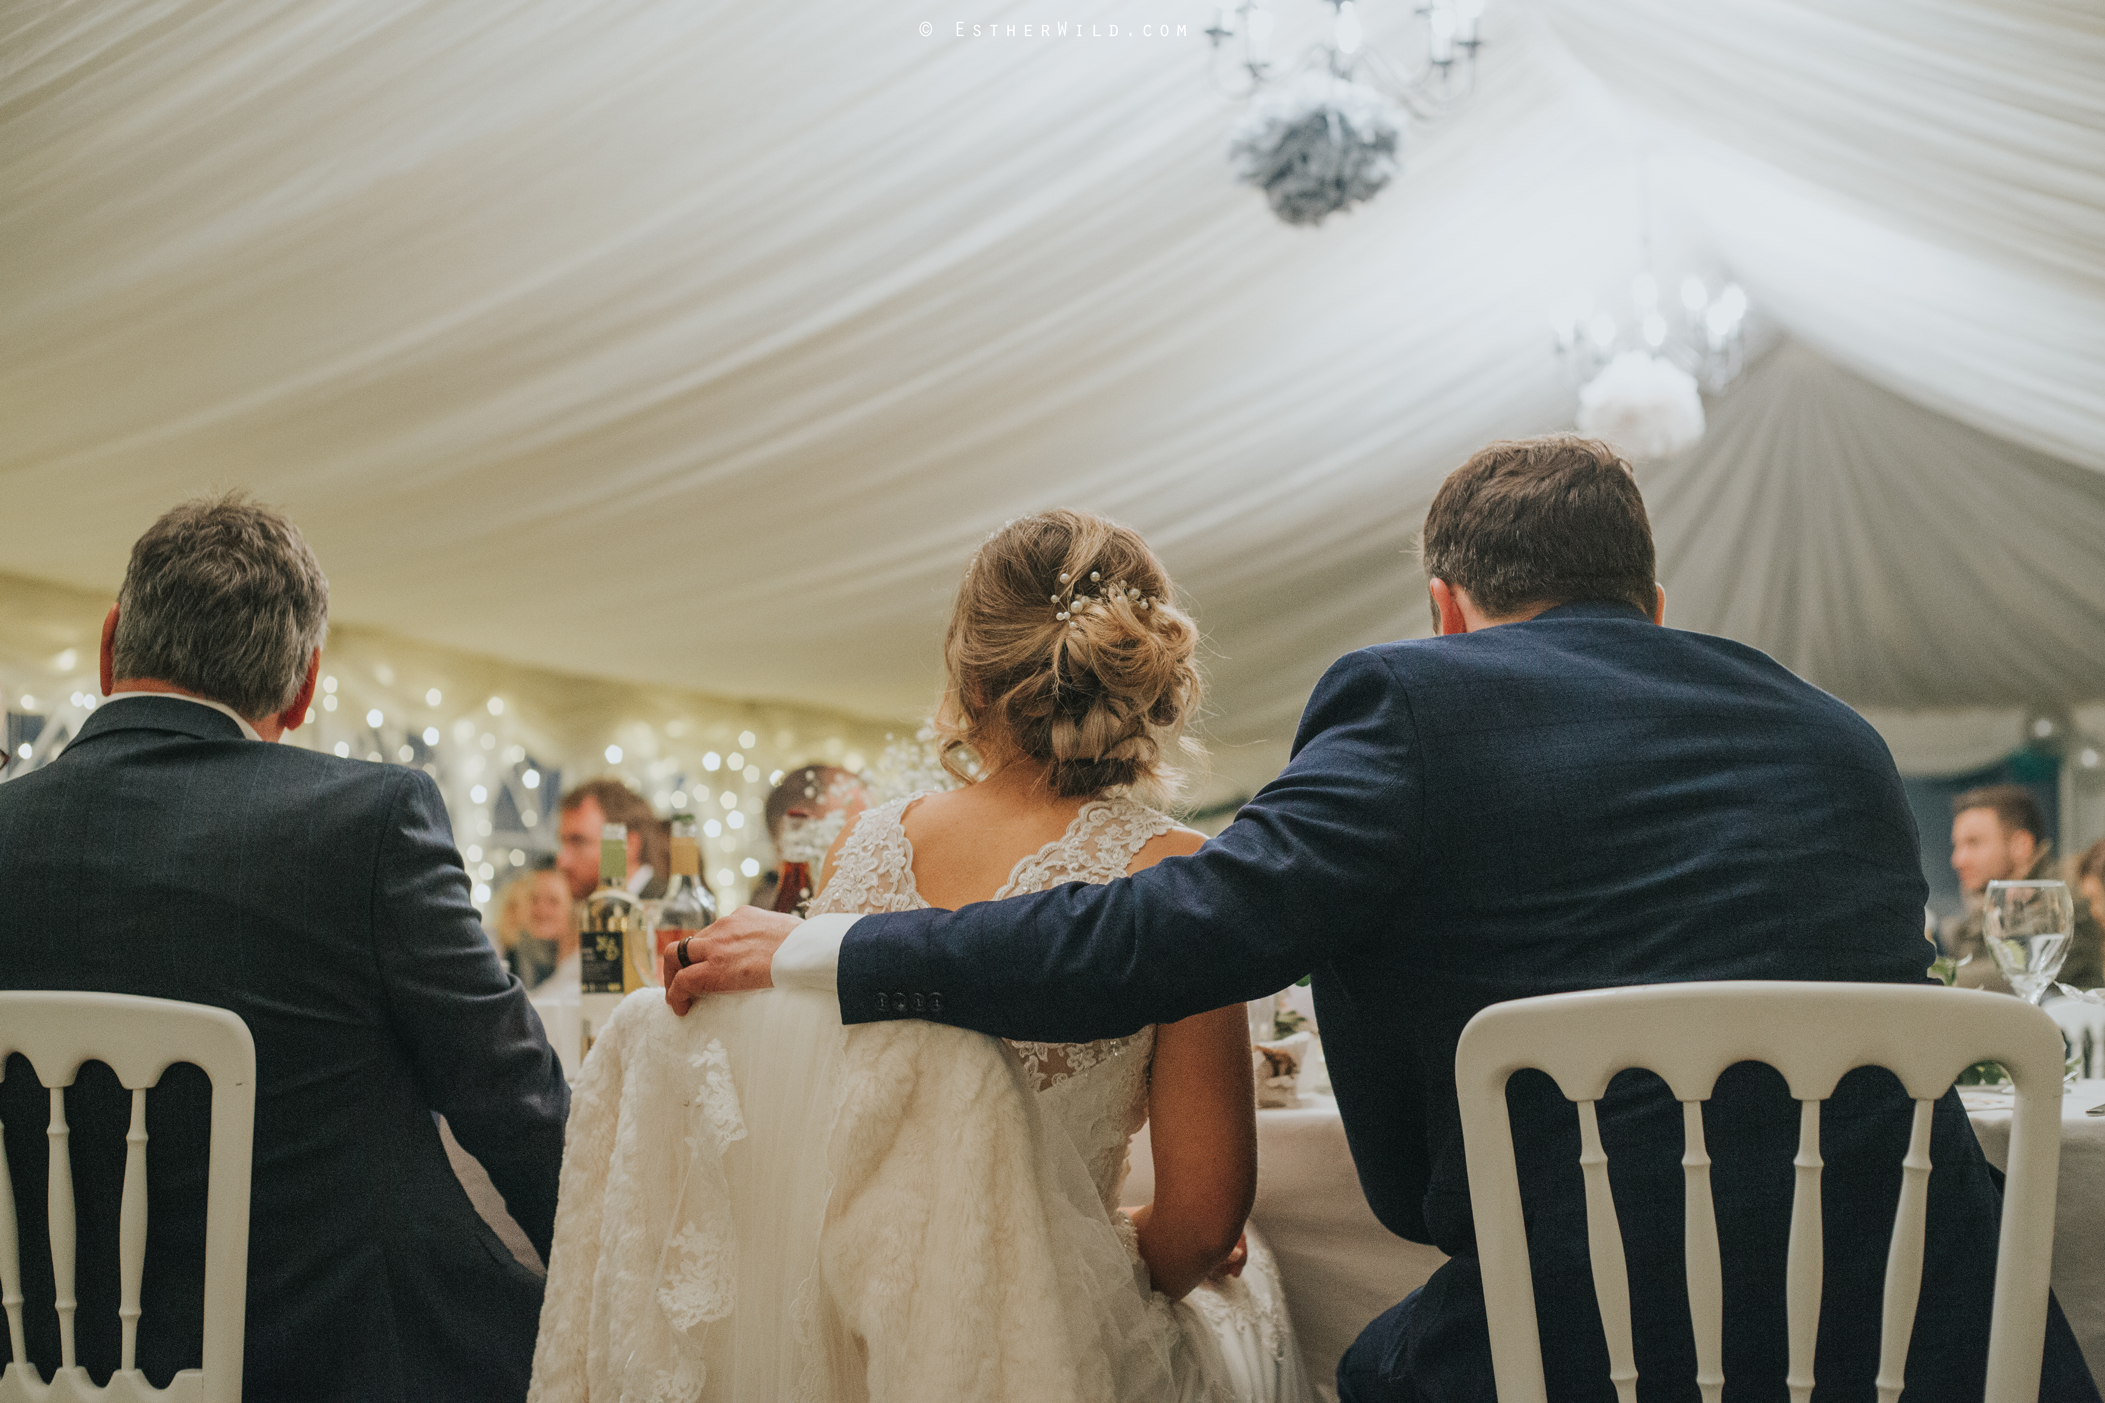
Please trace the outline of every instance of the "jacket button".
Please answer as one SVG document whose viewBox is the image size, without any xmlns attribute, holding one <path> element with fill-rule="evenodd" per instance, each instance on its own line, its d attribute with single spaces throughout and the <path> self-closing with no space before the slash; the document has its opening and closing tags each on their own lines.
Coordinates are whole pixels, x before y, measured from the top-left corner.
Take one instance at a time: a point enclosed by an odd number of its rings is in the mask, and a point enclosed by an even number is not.
<svg viewBox="0 0 2105 1403">
<path fill-rule="evenodd" d="M 912 997 L 913 1010 L 916 1014 L 927 1012 L 925 995 L 917 992 Z"/>
<path fill-rule="evenodd" d="M 878 992 L 875 997 L 876 1001 L 876 1011 L 882 1013 L 887 1011 L 887 996 L 882 992 Z"/>
</svg>

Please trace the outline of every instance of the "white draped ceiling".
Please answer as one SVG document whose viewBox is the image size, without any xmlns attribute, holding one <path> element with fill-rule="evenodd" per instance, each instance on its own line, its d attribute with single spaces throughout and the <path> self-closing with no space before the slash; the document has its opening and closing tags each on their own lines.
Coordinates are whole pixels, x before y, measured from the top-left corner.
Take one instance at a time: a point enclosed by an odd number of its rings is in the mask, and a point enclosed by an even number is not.
<svg viewBox="0 0 2105 1403">
<path fill-rule="evenodd" d="M 1206 84 L 1205 6 L 1158 0 L 990 0 L 778 7 L 612 0 L 534 5 L 315 0 L 300 4 L 14 6 L 0 30 L 0 571 L 108 590 L 137 531 L 181 495 L 236 482 L 295 511 L 330 571 L 338 617 L 505 660 L 895 718 L 926 708 L 951 587 L 974 542 L 1010 515 L 1056 503 L 1122 517 L 1156 541 L 1209 631 L 1219 793 L 1276 770 L 1308 686 L 1341 650 L 1423 629 L 1422 585 L 1407 552 L 1433 487 L 1483 440 L 1568 425 L 1573 397 L 1550 351 L 1546 311 L 1575 287 L 1612 295 L 1639 268 L 1639 159 L 1649 159 L 1660 271 L 1738 276 L 1777 348 L 1711 410 L 1712 433 L 1691 455 L 1647 472 L 1675 621 L 1752 641 L 1859 705 L 1892 708 L 2065 708 L 2105 696 L 2105 29 L 2094 6 L 1918 0 L 1503 0 L 1492 8 L 1478 96 L 1445 127 L 1412 135 L 1405 175 L 1368 207 L 1316 230 L 1285 228 L 1228 175 L 1221 142 L 1233 112 Z"/>
</svg>

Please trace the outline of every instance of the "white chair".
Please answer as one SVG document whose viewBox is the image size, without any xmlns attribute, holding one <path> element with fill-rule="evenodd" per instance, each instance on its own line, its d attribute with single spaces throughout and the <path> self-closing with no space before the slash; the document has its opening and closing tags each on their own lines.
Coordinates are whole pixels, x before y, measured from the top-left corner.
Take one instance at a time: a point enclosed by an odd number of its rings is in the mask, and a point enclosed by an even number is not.
<svg viewBox="0 0 2105 1403">
<path fill-rule="evenodd" d="M 2089 1078 L 2105 1077 L 2105 1004 L 2091 1002 L 2086 998 L 2062 996 L 2051 999 L 2043 1006 L 2060 1029 L 2065 1043 L 2067 1056 L 2078 1060 L 2082 1075 Z"/>
<path fill-rule="evenodd" d="M 1723 1387 L 1721 1268 L 1701 1110 L 1721 1072 L 1738 1061 L 1763 1061 L 1782 1073 L 1802 1110 L 1786 1268 L 1787 1382 L 1794 1403 L 1810 1396 L 1823 1273 L 1819 1109 L 1844 1073 L 1863 1064 L 1890 1068 L 1916 1103 L 1885 1276 L 1878 1389 L 1881 1403 L 1900 1396 L 1922 1272 L 1932 1107 L 1966 1066 L 1992 1057 L 2009 1069 L 2017 1088 L 1987 1358 L 1986 1403 L 2034 1403 L 2038 1396 L 2053 1232 L 2063 1072 L 2060 1040 L 2051 1021 L 2021 999 L 1978 991 L 1868 984 L 1744 981 L 1643 986 L 1532 998 L 1487 1007 L 1472 1019 L 1458 1040 L 1457 1085 L 1497 1390 L 1502 1403 L 1547 1403 L 1539 1336 L 1505 1088 L 1514 1071 L 1539 1067 L 1578 1105 L 1589 1246 L 1613 1382 L 1622 1403 L 1636 1399 L 1628 1278 L 1594 1107 L 1617 1071 L 1639 1067 L 1658 1073 L 1684 1108 L 1686 1271 L 1699 1387 L 1705 1403 L 1717 1403 Z"/>
<path fill-rule="evenodd" d="M 248 1230 L 255 1094 L 255 1053 L 244 1021 L 228 1010 L 179 1002 L 110 994 L 59 992 L 0 992 L 0 1070 L 11 1054 L 23 1053 L 50 1096 L 47 1212 L 62 1365 L 47 1386 L 26 1358 L 15 1197 L 4 1150 L 0 1145 L 0 1302 L 4 1302 L 14 1361 L 0 1375 L 0 1403 L 144 1403 L 239 1403 L 242 1382 Z M 181 1371 L 164 1391 L 151 1388 L 134 1363 L 147 1235 L 145 1092 L 175 1063 L 197 1064 L 212 1084 L 206 1212 L 202 1368 Z M 133 1095 L 119 1221 L 121 1360 L 106 1390 L 94 1387 L 75 1353 L 75 1205 L 63 1091 L 89 1060 L 105 1062 Z"/>
</svg>

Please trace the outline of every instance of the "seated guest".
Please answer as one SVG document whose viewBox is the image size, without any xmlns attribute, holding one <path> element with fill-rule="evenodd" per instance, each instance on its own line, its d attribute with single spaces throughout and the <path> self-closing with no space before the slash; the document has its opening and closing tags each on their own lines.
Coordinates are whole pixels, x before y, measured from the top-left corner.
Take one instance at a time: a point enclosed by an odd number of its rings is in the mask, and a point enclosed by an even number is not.
<svg viewBox="0 0 2105 1403">
<path fill-rule="evenodd" d="M 1953 800 L 1952 865 L 1960 880 L 1965 910 L 1945 921 L 1939 935 L 1945 953 L 1963 961 L 1957 972 L 1957 985 L 2011 992 L 1983 938 L 1986 884 L 1994 880 L 2055 879 L 2059 877 L 2040 804 L 2022 785 L 2006 783 L 1969 790 Z M 2078 891 L 2074 932 L 2058 980 L 2083 990 L 2105 985 L 2105 933 Z"/>
<path fill-rule="evenodd" d="M 610 822 L 627 826 L 628 889 L 638 897 L 653 898 L 664 895 L 670 866 L 670 827 L 658 818 L 646 800 L 617 778 L 603 777 L 580 785 L 563 794 L 559 804 L 559 867 L 568 879 L 572 899 L 582 901 L 599 885 L 602 827 Z"/>
<path fill-rule="evenodd" d="M 531 873 L 523 873 L 510 879 L 497 889 L 485 926 L 494 947 L 515 975 L 519 974 L 517 954 L 520 942 L 527 934 Z M 521 983 L 531 987 L 531 982 L 521 975 Z"/>
<path fill-rule="evenodd" d="M 868 807 L 871 797 L 865 782 L 853 772 L 836 766 L 811 764 L 791 772 L 770 794 L 763 811 L 770 838 L 778 855 L 782 853 L 785 828 L 792 809 L 805 813 L 824 828 L 814 836 L 814 845 L 823 851 L 829 848 L 840 830 Z M 748 899 L 751 905 L 772 909 L 779 886 L 780 868 L 762 874 Z M 822 871 L 812 872 L 815 885 L 824 883 Z"/>
<path fill-rule="evenodd" d="M 1339 1367 L 1343 1403 L 1491 1403 L 1496 1391 L 1453 1069 L 1460 1032 L 1481 1008 L 1512 999 L 1610 986 L 1703 980 L 1812 979 L 1922 986 L 1926 966 L 1918 834 L 1889 751 L 1866 721 L 1752 647 L 1666 626 L 1649 524 L 1633 472 L 1603 443 L 1561 435 L 1489 446 L 1451 474 L 1431 502 L 1421 549 L 1438 636 L 1367 647 L 1338 660 L 1312 694 L 1287 769 L 1204 846 L 1099 885 L 1070 884 L 965 906 L 794 917 L 742 908 L 685 942 L 665 995 L 677 1012 L 700 994 L 774 985 L 831 994 L 849 1026 L 927 1018 L 1032 1043 L 1102 1040 L 1276 991 L 1311 971 L 1326 1057 L 1361 1186 L 1384 1226 L 1450 1257 L 1427 1283 L 1369 1325 Z M 1785 1283 L 1798 1109 L 1774 1071 L 1746 1063 L 1725 1071 L 1701 1112 L 1712 1158 L 1733 1177 L 1717 1196 L 1728 1397 L 1786 1397 Z M 1915 1106 L 1886 1071 L 1865 1066 L 1843 1079 L 1821 1115 L 1825 1261 L 1816 1370 L 1824 1398 L 1873 1398 L 1887 1251 Z M 1598 1105 L 1627 1258 L 1639 1385 L 1647 1397 L 1694 1398 L 1695 1364 L 1684 1270 L 1683 1110 L 1654 1076 L 1622 1075 Z M 1910 1403 L 1980 1403 L 2001 1195 L 1955 1091 L 1945 1093 L 1931 1118 L 1925 1257 L 1904 1382 Z M 1576 1108 L 1541 1074 L 1521 1074 L 1509 1086 L 1548 1394 L 1560 1402 L 1614 1398 L 1592 1283 Z M 2040 1399 L 2077 1403 L 2099 1397 L 2066 1320 L 2051 1297 Z"/>
<path fill-rule="evenodd" d="M 553 984 L 574 983 L 579 979 L 579 926 L 566 875 L 547 859 L 506 887 L 506 908 L 516 904 L 520 910 L 520 925 L 505 955 L 516 977 L 531 992 L 538 992 L 544 985 Z"/>
<path fill-rule="evenodd" d="M 271 743 L 301 723 L 314 692 L 327 613 L 327 582 L 302 536 L 286 517 L 232 494 L 175 507 L 139 538 L 101 639 L 101 686 L 107 696 L 60 757 L 0 787 L 0 987 L 100 991 L 187 1001 L 233 1010 L 253 1034 L 256 1072 L 243 1395 L 249 1402 L 523 1399 L 543 1287 L 476 1215 L 450 1166 L 435 1116 L 475 1155 L 538 1250 L 549 1251 L 568 1097 L 561 1068 L 522 989 L 508 976 L 480 925 L 437 786 L 424 772 Z M 208 1081 L 179 1064 L 147 1095 L 149 1230 L 136 1359 L 152 1384 L 200 1363 Z M 116 1224 L 130 1099 L 106 1072 L 82 1077 L 66 1095 L 80 1223 Z M 48 1096 L 19 1058 L 0 1082 L 25 1282 L 50 1282 L 42 1165 Z M 119 1363 L 117 1254 L 83 1239 L 77 1263 L 81 1364 L 99 1380 Z M 61 1360 L 54 1312 L 46 1305 L 26 1312 L 27 1356 L 48 1379 Z"/>
<path fill-rule="evenodd" d="M 2086 851 L 2077 864 L 2076 877 L 2079 899 L 2088 904 L 2093 921 L 2105 928 L 2105 839 L 2101 839 Z"/>
</svg>

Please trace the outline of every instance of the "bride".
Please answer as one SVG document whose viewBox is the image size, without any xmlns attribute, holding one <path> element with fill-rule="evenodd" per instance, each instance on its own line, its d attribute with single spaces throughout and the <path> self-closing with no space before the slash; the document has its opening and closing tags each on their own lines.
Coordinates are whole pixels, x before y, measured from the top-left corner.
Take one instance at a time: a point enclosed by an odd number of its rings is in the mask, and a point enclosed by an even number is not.
<svg viewBox="0 0 2105 1403">
<path fill-rule="evenodd" d="M 703 998 L 679 1016 L 656 989 L 630 995 L 599 1034 L 575 1087 L 530 1400 L 800 1399 L 823 1403 L 976 1403 L 983 1399 L 1152 1403 L 1307 1403 L 1311 1394 L 1270 1253 L 1245 1223 L 1257 1179 L 1250 1045 L 1242 1005 L 1084 1045 L 1011 1042 L 911 1018 L 843 1026 L 834 996 L 780 989 Z M 1204 839 L 1146 803 L 1175 781 L 1169 760 L 1200 697 L 1195 632 L 1155 555 L 1135 533 L 1093 515 L 1058 510 L 1013 522 L 980 546 L 961 583 L 945 646 L 947 682 L 937 721 L 956 788 L 911 795 L 862 813 L 834 842 L 813 913 L 952 907 L 1077 882 L 1102 883 L 1196 849 Z M 1131 1137 L 1151 1123 L 1153 1202 L 1121 1210 Z"/>
<path fill-rule="evenodd" d="M 867 811 L 836 840 L 810 914 L 958 907 L 1075 882 L 1101 883 L 1195 851 L 1205 839 L 1143 801 L 1165 795 L 1175 778 L 1168 756 L 1178 748 L 1198 749 L 1181 735 L 1200 698 L 1195 625 L 1176 605 L 1165 569 L 1139 534 L 1093 514 L 1060 510 L 1013 521 L 979 547 L 961 582 L 945 642 L 946 688 L 936 720 L 946 768 L 966 783 L 954 790 L 913 795 Z M 1012 1042 L 1048 1123 L 1082 1156 L 1105 1212 L 1129 1237 L 1153 1291 L 1173 1302 L 1193 1357 L 1231 1399 L 1297 1401 L 1310 1396 L 1270 1255 L 1244 1225 L 1257 1183 L 1254 1107 L 1247 1013 L 1241 1004 L 1085 1045 Z M 1156 1193 L 1151 1203 L 1121 1212 L 1129 1140 L 1149 1125 Z M 970 778 L 960 752 L 978 757 L 978 775 Z"/>
</svg>

